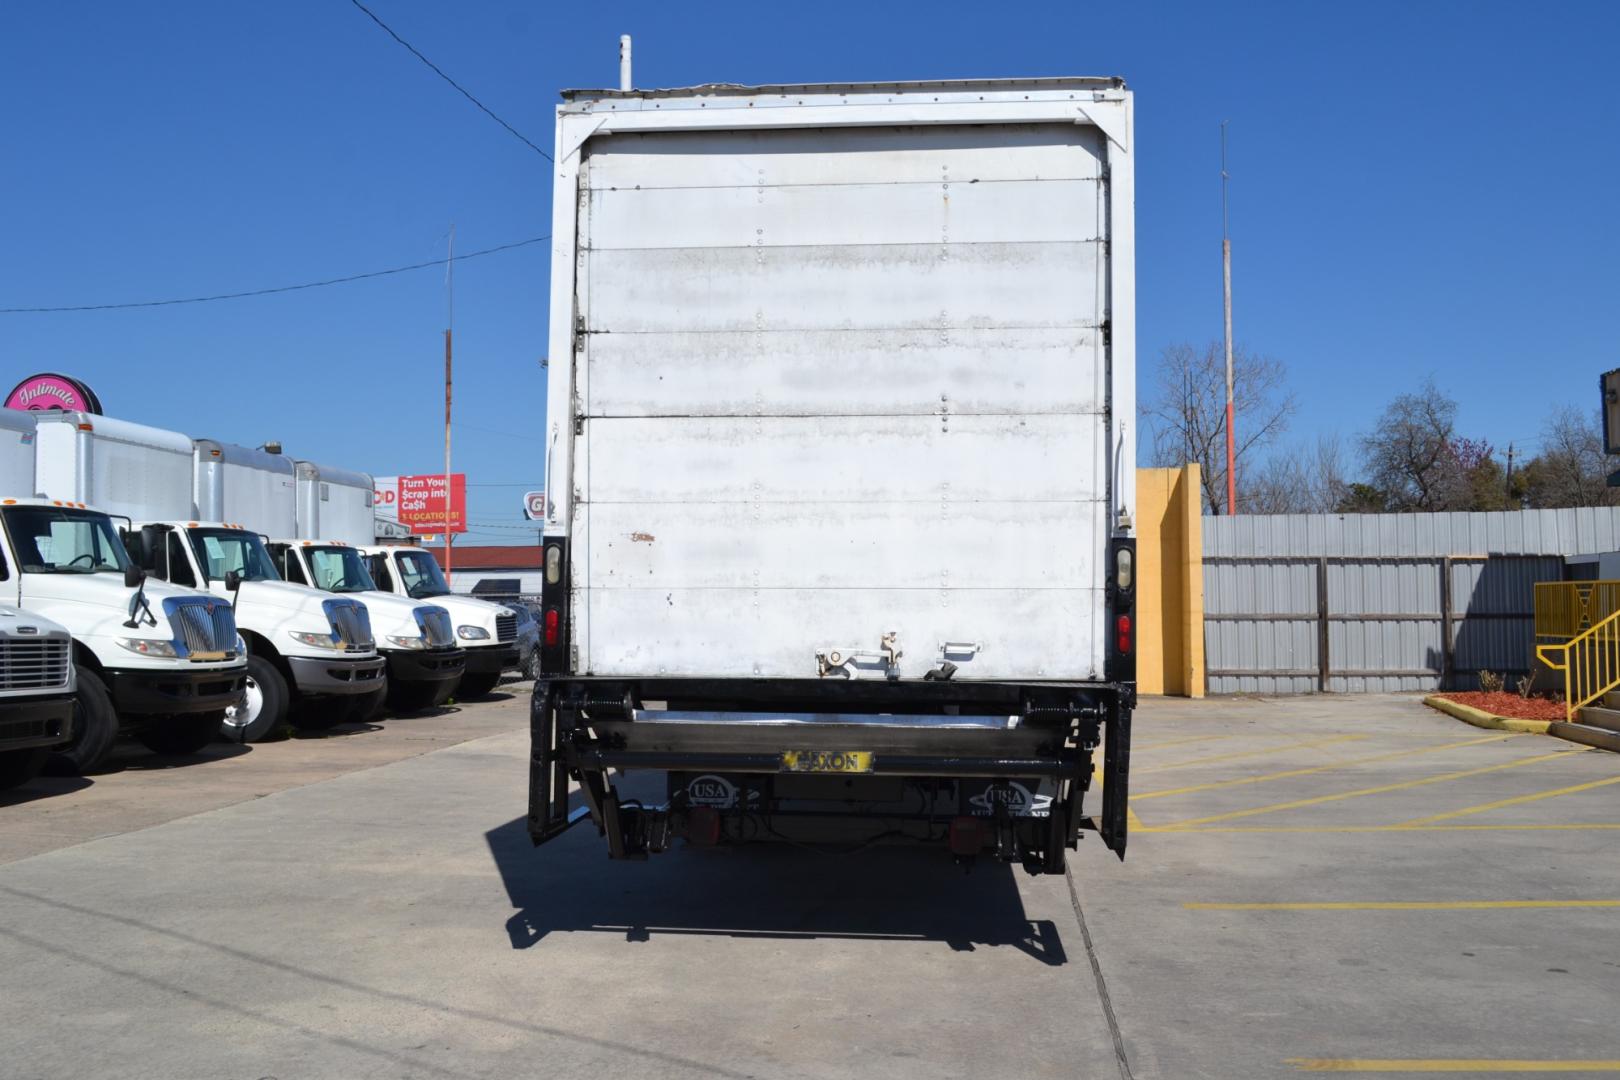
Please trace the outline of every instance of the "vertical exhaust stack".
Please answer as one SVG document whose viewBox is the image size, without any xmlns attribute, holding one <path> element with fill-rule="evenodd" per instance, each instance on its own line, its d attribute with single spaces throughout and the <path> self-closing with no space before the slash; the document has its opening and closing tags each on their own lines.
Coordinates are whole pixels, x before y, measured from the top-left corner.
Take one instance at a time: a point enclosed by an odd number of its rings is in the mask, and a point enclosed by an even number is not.
<svg viewBox="0 0 1620 1080">
<path fill-rule="evenodd" d="M 629 91 L 633 89 L 632 72 L 632 46 L 631 35 L 621 35 L 619 46 L 620 70 L 620 91 Z"/>
</svg>

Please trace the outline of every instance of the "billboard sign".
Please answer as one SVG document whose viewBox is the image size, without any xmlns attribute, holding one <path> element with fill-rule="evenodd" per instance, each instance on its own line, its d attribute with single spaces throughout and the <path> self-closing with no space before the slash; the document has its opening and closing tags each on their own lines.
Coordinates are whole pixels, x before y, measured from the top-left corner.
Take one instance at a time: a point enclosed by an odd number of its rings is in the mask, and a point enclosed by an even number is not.
<svg viewBox="0 0 1620 1080">
<path fill-rule="evenodd" d="M 415 533 L 446 532 L 445 511 L 445 474 L 376 476 L 374 505 L 377 517 L 385 521 L 395 522 Z M 454 533 L 467 532 L 465 500 L 465 474 L 453 473 L 450 477 L 450 518 L 448 531 Z"/>
<path fill-rule="evenodd" d="M 545 493 L 541 491 L 526 492 L 523 501 L 524 517 L 529 520 L 544 520 L 546 515 L 546 508 Z"/>
<path fill-rule="evenodd" d="M 28 376 L 16 385 L 5 398 L 4 408 L 39 411 L 50 410 L 76 411 L 100 414 L 103 408 L 93 390 L 78 380 L 62 374 L 45 372 Z"/>
</svg>

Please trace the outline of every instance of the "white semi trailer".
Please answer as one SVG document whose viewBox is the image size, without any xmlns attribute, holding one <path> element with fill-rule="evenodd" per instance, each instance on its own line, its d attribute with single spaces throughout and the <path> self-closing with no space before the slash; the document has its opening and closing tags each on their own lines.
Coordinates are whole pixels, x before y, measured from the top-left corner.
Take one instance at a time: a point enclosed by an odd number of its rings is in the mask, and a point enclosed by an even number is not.
<svg viewBox="0 0 1620 1080">
<path fill-rule="evenodd" d="M 557 112 L 552 245 L 541 678 L 535 692 L 529 830 L 539 844 L 588 813 L 616 858 L 641 858 L 681 837 L 696 843 L 778 840 L 859 844 L 902 837 L 1051 874 L 1090 829 L 1123 858 L 1134 678 L 1134 282 L 1132 97 L 1118 79 L 1049 79 L 566 92 Z M 619 798 L 615 772 L 664 773 L 665 800 Z M 1101 747 L 1101 807 L 1083 807 Z M 580 782 L 585 806 L 569 813 L 571 780 Z"/>
</svg>

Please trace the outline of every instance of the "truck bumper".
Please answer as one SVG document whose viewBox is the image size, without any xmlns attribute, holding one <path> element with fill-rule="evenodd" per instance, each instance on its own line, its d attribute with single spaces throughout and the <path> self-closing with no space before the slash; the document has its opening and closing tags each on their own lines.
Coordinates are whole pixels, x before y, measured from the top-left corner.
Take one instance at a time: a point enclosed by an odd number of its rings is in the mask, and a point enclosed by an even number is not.
<svg viewBox="0 0 1620 1080">
<path fill-rule="evenodd" d="M 107 670 L 104 674 L 115 709 L 121 715 L 137 716 L 183 714 L 221 710 L 240 703 L 245 681 L 245 666 L 233 669 L 170 670 Z"/>
<path fill-rule="evenodd" d="M 51 747 L 65 742 L 71 737 L 74 706 L 74 698 L 70 695 L 28 699 L 11 699 L 0 701 L 0 752 L 38 747 Z"/>
<path fill-rule="evenodd" d="M 493 673 L 517 669 L 519 665 L 519 648 L 515 642 L 505 644 L 471 647 L 464 650 L 466 655 L 465 670 L 468 674 Z"/>
<path fill-rule="evenodd" d="M 384 653 L 389 680 L 401 682 L 436 683 L 459 679 L 465 669 L 465 650 L 455 648 L 442 650 L 390 650 Z"/>
<path fill-rule="evenodd" d="M 342 696 L 368 693 L 382 686 L 386 661 L 381 655 L 365 658 L 352 658 L 336 656 L 329 659 L 310 657 L 285 657 L 292 672 L 297 691 L 307 695 Z"/>
<path fill-rule="evenodd" d="M 948 844 L 958 857 L 988 853 L 1037 873 L 1059 873 L 1083 829 L 1098 830 L 1107 846 L 1123 858 L 1132 688 L 1127 684 L 840 680 L 658 679 L 631 680 L 566 677 L 538 682 L 533 698 L 529 829 L 535 844 L 551 839 L 588 812 L 615 858 L 643 858 L 682 836 L 699 843 L 772 837 L 808 843 L 899 835 Z M 608 776 L 637 769 L 669 774 L 669 802 L 660 806 L 621 801 Z M 1093 778 L 1093 751 L 1103 746 L 1105 779 L 1100 822 L 1082 815 L 1082 799 Z M 569 777 L 580 779 L 585 807 L 569 809 Z"/>
</svg>

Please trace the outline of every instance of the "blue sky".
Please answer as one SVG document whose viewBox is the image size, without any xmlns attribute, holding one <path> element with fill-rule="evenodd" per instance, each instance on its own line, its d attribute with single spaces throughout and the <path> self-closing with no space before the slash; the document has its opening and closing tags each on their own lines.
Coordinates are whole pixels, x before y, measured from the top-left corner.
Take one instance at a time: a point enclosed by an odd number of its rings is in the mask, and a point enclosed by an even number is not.
<svg viewBox="0 0 1620 1080">
<path fill-rule="evenodd" d="M 1550 408 L 1595 405 L 1596 374 L 1620 363 L 1620 115 L 1611 48 L 1620 37 L 1620 5 L 1604 3 L 1078 4 L 901 3 L 560 5 L 373 0 L 378 15 L 536 143 L 549 148 L 557 88 L 613 84 L 618 33 L 635 35 L 638 86 L 1119 73 L 1137 93 L 1140 353 L 1145 383 L 1164 344 L 1220 335 L 1218 123 L 1230 119 L 1236 336 L 1286 363 L 1303 402 L 1290 438 L 1363 431 L 1388 399 L 1432 374 L 1460 403 L 1460 427 L 1497 445 L 1533 443 Z M 288 0 L 258 5 L 172 2 L 8 4 L 0 16 L 0 92 L 7 104 L 0 307 L 130 301 L 254 289 L 434 259 L 453 221 L 462 252 L 546 233 L 551 209 L 547 163 L 477 111 L 344 0 Z M 123 312 L 0 316 L 0 354 L 11 377 L 56 368 L 90 381 L 112 415 L 249 444 L 279 437 L 295 455 L 381 474 L 439 469 L 444 276 L 430 270 L 350 285 L 248 300 Z M 521 540 L 519 494 L 541 480 L 548 251 L 539 245 L 460 266 L 456 288 L 457 468 L 469 474 L 475 541 Z"/>
</svg>

